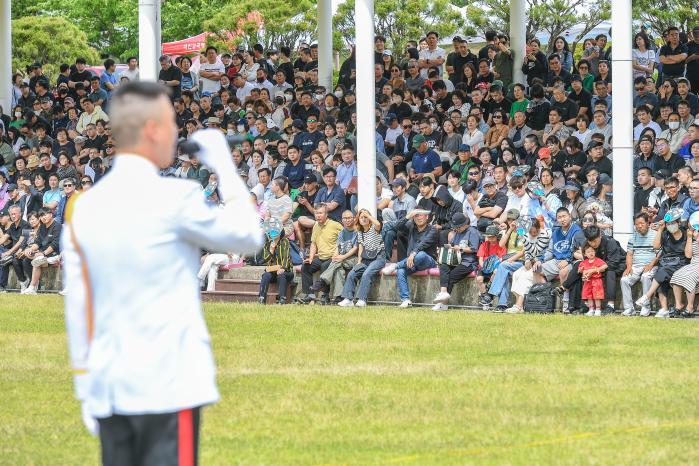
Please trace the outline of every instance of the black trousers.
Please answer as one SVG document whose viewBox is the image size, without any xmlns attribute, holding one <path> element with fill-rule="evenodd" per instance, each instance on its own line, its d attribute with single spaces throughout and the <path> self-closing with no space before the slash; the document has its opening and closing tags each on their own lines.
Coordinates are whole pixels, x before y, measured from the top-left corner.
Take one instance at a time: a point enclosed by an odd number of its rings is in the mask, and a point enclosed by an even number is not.
<svg viewBox="0 0 699 466">
<path fill-rule="evenodd" d="M 562 286 L 569 291 L 569 299 L 570 307 L 580 309 L 582 304 L 581 294 L 582 292 L 582 275 L 579 273 L 578 268 L 579 261 L 573 264 L 571 271 Z M 603 273 L 605 293 L 605 300 L 610 301 L 614 301 L 616 297 L 616 292 L 618 271 L 609 269 Z"/>
<path fill-rule="evenodd" d="M 319 271 L 321 272 L 325 270 L 331 263 L 331 259 L 322 260 L 317 257 L 316 256 L 310 264 L 304 263 L 301 270 L 302 278 L 302 290 L 304 294 L 309 294 L 310 290 L 310 287 L 313 283 L 313 274 Z"/>
<path fill-rule="evenodd" d="M 99 433 L 102 451 L 102 462 L 104 466 L 196 466 L 198 462 L 198 454 L 200 415 L 199 407 L 172 413 L 137 415 L 115 415 L 99 420 Z"/>
<path fill-rule="evenodd" d="M 12 262 L 12 266 L 19 281 L 24 281 L 32 276 L 32 269 L 31 260 L 24 257 L 19 259 L 15 257 Z"/>
<path fill-rule="evenodd" d="M 266 298 L 268 290 L 269 284 L 272 283 L 278 282 L 278 286 L 279 292 L 278 297 L 287 297 L 287 291 L 288 283 L 294 280 L 294 271 L 285 271 L 284 273 L 280 274 L 269 272 L 263 272 L 261 279 L 259 296 Z"/>
<path fill-rule="evenodd" d="M 446 287 L 448 292 L 451 293 L 454 285 L 465 278 L 476 269 L 475 265 L 470 265 L 466 266 L 461 264 L 454 266 L 439 264 L 440 274 L 440 287 Z"/>
</svg>

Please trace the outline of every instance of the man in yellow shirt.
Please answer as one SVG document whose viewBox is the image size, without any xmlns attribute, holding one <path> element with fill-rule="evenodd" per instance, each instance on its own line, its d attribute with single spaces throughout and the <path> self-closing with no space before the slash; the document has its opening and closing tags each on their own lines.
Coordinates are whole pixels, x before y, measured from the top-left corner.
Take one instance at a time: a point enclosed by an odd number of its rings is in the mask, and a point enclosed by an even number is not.
<svg viewBox="0 0 699 466">
<path fill-rule="evenodd" d="M 327 208 L 323 203 L 315 208 L 315 217 L 316 223 L 313 228 L 312 232 L 310 249 L 308 257 L 304 261 L 301 271 L 302 277 L 302 286 L 303 296 L 299 297 L 299 302 L 306 304 L 316 299 L 314 295 L 309 296 L 310 288 L 313 282 L 313 274 L 319 271 L 324 271 L 330 264 L 333 256 L 336 252 L 337 246 L 336 242 L 339 234 L 343 228 L 341 224 L 333 220 L 328 218 Z"/>
</svg>

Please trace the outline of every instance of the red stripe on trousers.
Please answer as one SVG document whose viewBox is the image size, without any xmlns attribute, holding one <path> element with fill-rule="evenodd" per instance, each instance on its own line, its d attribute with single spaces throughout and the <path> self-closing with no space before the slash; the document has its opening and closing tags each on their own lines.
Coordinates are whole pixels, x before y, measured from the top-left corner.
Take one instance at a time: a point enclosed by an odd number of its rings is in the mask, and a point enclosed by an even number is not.
<svg viewBox="0 0 699 466">
<path fill-rule="evenodd" d="M 187 409 L 179 412 L 178 417 L 178 462 L 179 466 L 194 466 L 194 446 L 193 423 L 193 414 L 192 409 Z"/>
</svg>

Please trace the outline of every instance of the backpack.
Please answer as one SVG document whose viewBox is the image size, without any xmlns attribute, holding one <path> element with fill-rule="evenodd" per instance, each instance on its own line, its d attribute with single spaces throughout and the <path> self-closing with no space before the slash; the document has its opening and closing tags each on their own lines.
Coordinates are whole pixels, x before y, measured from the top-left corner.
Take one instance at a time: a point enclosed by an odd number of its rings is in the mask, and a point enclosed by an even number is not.
<svg viewBox="0 0 699 466">
<path fill-rule="evenodd" d="M 553 286 L 549 283 L 539 283 L 533 285 L 530 289 L 524 300 L 524 312 L 543 313 L 553 313 L 555 306 L 555 296 L 553 292 Z"/>
</svg>

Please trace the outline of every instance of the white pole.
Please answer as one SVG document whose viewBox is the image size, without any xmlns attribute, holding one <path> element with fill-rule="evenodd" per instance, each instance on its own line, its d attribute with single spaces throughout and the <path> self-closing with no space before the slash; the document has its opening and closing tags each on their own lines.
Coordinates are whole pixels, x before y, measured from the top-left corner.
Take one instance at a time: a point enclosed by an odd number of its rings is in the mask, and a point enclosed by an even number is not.
<svg viewBox="0 0 699 466">
<path fill-rule="evenodd" d="M 624 247 L 633 231 L 633 124 L 632 120 L 633 110 L 632 29 L 632 0 L 614 0 L 612 4 L 612 41 L 614 48 L 612 59 L 612 74 L 613 80 L 616 84 L 612 96 L 612 107 L 614 116 L 612 120 L 613 144 L 613 177 L 614 181 L 613 204 L 614 219 L 613 226 L 614 236 Z"/>
<path fill-rule="evenodd" d="M 156 9 L 157 7 L 156 16 L 156 27 L 155 31 L 156 43 L 156 54 L 158 58 L 162 55 L 162 45 L 161 34 L 162 30 L 161 11 L 162 0 L 156 0 Z"/>
<path fill-rule="evenodd" d="M 358 208 L 364 208 L 376 216 L 376 189 L 375 185 L 376 167 L 375 116 L 374 56 L 374 0 L 356 0 L 355 7 L 355 19 L 356 37 L 355 41 L 356 53 L 356 86 L 357 120 L 358 198 Z"/>
<path fill-rule="evenodd" d="M 158 60 L 160 55 L 158 50 L 159 42 L 158 38 L 160 34 L 158 26 L 158 12 L 160 0 L 139 0 L 139 58 L 140 80 L 147 81 L 156 81 L 158 76 L 159 70 Z"/>
<path fill-rule="evenodd" d="M 0 105 L 3 111 L 7 115 L 11 115 L 13 110 L 11 107 L 12 103 L 12 85 L 11 81 L 12 77 L 12 43 L 11 20 L 11 0 L 0 0 L 0 84 Z"/>
<path fill-rule="evenodd" d="M 525 78 L 521 68 L 522 62 L 525 56 L 526 40 L 526 0 L 512 0 L 510 4 L 510 46 L 513 56 L 513 83 L 526 83 Z"/>
<path fill-rule="evenodd" d="M 331 0 L 319 0 L 317 4 L 318 42 L 318 80 L 320 85 L 325 87 L 327 92 L 332 92 L 333 84 L 333 58 L 332 35 L 332 7 Z"/>
</svg>

